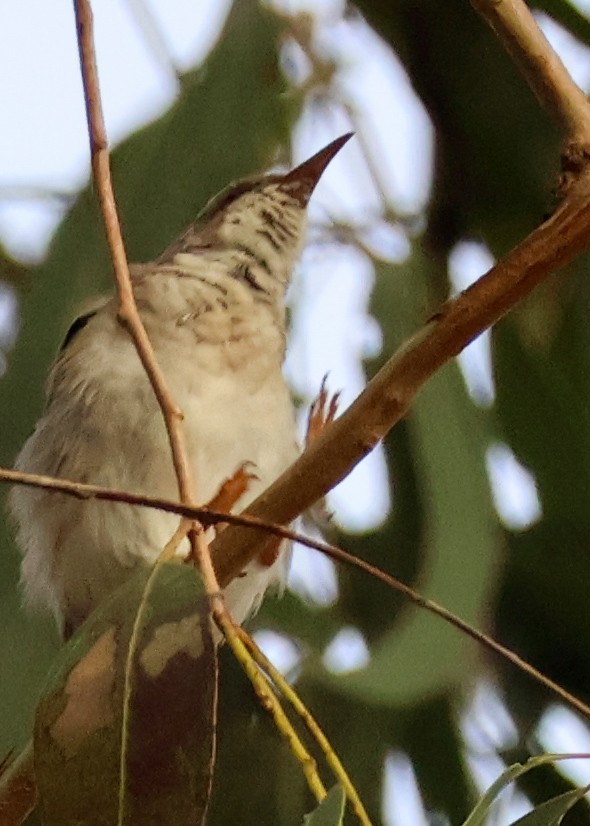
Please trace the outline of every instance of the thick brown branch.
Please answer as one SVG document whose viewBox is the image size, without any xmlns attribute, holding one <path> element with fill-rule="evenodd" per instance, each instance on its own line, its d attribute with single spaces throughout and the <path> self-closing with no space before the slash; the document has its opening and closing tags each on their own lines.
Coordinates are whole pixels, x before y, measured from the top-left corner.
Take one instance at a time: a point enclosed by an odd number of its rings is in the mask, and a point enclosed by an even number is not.
<svg viewBox="0 0 590 826">
<path fill-rule="evenodd" d="M 287 524 L 310 507 L 343 479 L 404 415 L 419 389 L 436 370 L 457 354 L 478 335 L 498 320 L 549 275 L 590 244 L 590 175 L 585 175 L 576 182 L 555 214 L 535 231 L 465 292 L 445 304 L 426 326 L 396 352 L 347 411 L 324 431 L 291 467 L 244 511 L 273 523 Z M 254 541 L 251 533 L 230 527 L 212 543 L 213 559 L 222 587 L 235 576 L 263 549 L 269 538 L 262 534 Z"/>
<path fill-rule="evenodd" d="M 565 133 L 570 144 L 590 147 L 590 106 L 585 95 L 572 79 L 562 62 L 543 34 L 524 0 L 471 0 L 472 5 L 485 18 L 523 74 L 537 98 Z"/>
</svg>

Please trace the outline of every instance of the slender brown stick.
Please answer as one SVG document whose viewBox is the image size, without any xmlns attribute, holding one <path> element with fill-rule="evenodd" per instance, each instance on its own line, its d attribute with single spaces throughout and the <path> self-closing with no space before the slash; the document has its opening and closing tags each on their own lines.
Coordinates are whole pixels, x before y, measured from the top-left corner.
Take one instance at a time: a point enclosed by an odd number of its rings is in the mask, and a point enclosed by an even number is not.
<svg viewBox="0 0 590 826">
<path fill-rule="evenodd" d="M 428 324 L 398 350 L 344 415 L 330 426 L 278 480 L 249 506 L 247 511 L 275 523 L 287 524 L 321 498 L 347 475 L 405 414 L 416 393 L 432 374 L 486 329 L 497 321 L 548 276 L 590 245 L 590 177 L 582 174 L 569 188 L 566 198 L 551 219 L 540 226 L 467 291 L 443 306 Z M 472 0 L 473 4 L 492 26 L 522 70 L 536 94 L 566 133 L 571 143 L 590 146 L 590 105 L 555 53 L 522 0 Z M 252 544 L 252 537 L 229 529 L 212 544 L 213 560 L 222 586 L 261 551 L 264 539 Z"/>
<path fill-rule="evenodd" d="M 472 5 L 490 25 L 520 70 L 538 99 L 565 133 L 570 142 L 590 146 L 590 110 L 586 96 L 573 80 L 559 57 L 554 51 L 539 27 L 526 3 L 522 0 L 471 0 Z"/>
<path fill-rule="evenodd" d="M 372 826 L 370 819 L 356 789 L 344 767 L 323 731 L 313 716 L 295 691 L 262 651 L 252 637 L 242 627 L 237 627 L 238 636 L 251 653 L 258 666 L 263 669 L 279 691 L 290 704 L 302 720 L 310 734 L 319 746 L 323 753 L 337 780 L 342 786 L 358 819 L 362 826 Z"/>
<path fill-rule="evenodd" d="M 113 264 L 120 304 L 118 315 L 120 321 L 129 332 L 160 406 L 167 432 L 181 500 L 185 504 L 189 505 L 196 501 L 195 488 L 182 428 L 183 414 L 171 395 L 136 306 L 117 210 L 111 176 L 107 137 L 102 110 L 93 36 L 93 17 L 89 0 L 74 0 L 78 38 L 78 44 L 91 152 L 91 164 Z M 208 546 L 202 526 L 197 522 L 189 535 L 193 549 L 193 554 L 199 565 L 207 592 L 213 601 L 220 603 L 220 589 L 211 560 Z"/>
<path fill-rule="evenodd" d="M 107 141 L 101 103 L 93 39 L 92 13 L 89 0 L 74 0 L 76 16 L 81 70 L 82 74 L 91 151 L 92 168 L 112 258 L 119 297 L 119 319 L 129 332 L 160 406 L 166 428 L 178 484 L 180 499 L 186 507 L 196 502 L 196 493 L 182 427 L 183 415 L 172 396 L 159 366 L 136 305 L 113 190 Z M 192 527 L 188 532 L 192 550 L 192 557 L 197 563 L 203 579 L 213 615 L 223 629 L 234 652 L 239 643 L 233 629 L 233 622 L 226 609 L 222 593 L 212 561 L 208 542 L 201 522 L 194 517 Z M 171 549 L 169 542 L 162 552 L 163 557 L 169 554 Z M 181 535 L 184 526 L 180 526 L 173 540 Z M 246 651 L 247 659 L 252 657 Z"/>
<path fill-rule="evenodd" d="M 166 426 L 178 482 L 180 496 L 183 501 L 192 500 L 192 480 L 181 428 L 183 415 L 171 395 L 136 306 L 117 210 L 111 176 L 107 137 L 103 117 L 93 39 L 93 18 L 89 0 L 74 0 L 78 37 L 78 44 L 91 154 L 91 165 L 111 256 L 120 304 L 118 316 L 120 321 L 128 331 L 159 403 Z"/>
<path fill-rule="evenodd" d="M 316 761 L 308 751 L 289 720 L 268 678 L 261 669 L 245 644 L 241 635 L 239 627 L 226 613 L 217 619 L 218 624 L 230 646 L 235 657 L 242 667 L 253 687 L 262 707 L 271 715 L 277 729 L 286 740 L 292 753 L 300 765 L 311 791 L 319 802 L 326 796 L 327 792 L 319 775 Z"/>
<path fill-rule="evenodd" d="M 310 538 L 279 524 L 275 524 L 250 514 L 215 513 L 207 509 L 185 505 L 168 500 L 139 495 L 50 477 L 39 476 L 0 468 L 0 481 L 39 487 L 86 499 L 91 498 L 153 508 L 176 514 L 191 521 L 198 520 L 205 525 L 225 523 L 247 530 L 250 537 L 253 532 L 266 536 L 271 535 L 295 542 L 316 550 L 339 562 L 363 571 L 380 580 L 415 604 L 429 611 L 472 638 L 484 647 L 511 662 L 590 720 L 590 707 L 568 692 L 514 652 L 484 633 L 476 629 L 438 603 L 425 597 L 399 580 L 367 562 L 331 544 Z"/>
</svg>

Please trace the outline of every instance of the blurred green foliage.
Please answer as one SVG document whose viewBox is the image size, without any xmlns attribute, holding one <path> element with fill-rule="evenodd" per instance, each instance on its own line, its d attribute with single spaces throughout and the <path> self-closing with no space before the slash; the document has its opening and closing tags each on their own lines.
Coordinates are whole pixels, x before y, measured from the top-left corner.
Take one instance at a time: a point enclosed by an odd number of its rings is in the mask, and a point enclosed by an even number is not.
<svg viewBox="0 0 590 826">
<path fill-rule="evenodd" d="M 478 407 L 469 395 L 456 364 L 450 364 L 432 379 L 407 417 L 388 437 L 385 450 L 394 505 L 386 524 L 364 535 L 338 537 L 344 547 L 389 571 L 513 647 L 542 671 L 590 701 L 590 637 L 585 576 L 590 548 L 590 393 L 587 255 L 563 272 L 558 274 L 497 326 L 491 338 L 496 400 L 487 410 Z M 399 57 L 435 128 L 435 184 L 410 258 L 401 265 L 378 263 L 371 309 L 383 332 L 383 355 L 366 366 L 368 375 L 423 322 L 449 292 L 448 255 L 459 240 L 477 239 L 499 256 L 541 221 L 550 206 L 559 163 L 559 136 L 487 26 L 465 0 L 357 1 L 356 7 Z M 517 725 L 524 757 L 532 728 L 553 698 L 510 665 L 484 657 L 472 643 L 356 571 L 340 571 L 340 599 L 330 608 L 309 607 L 294 595 L 267 604 L 255 623 L 292 635 L 304 655 L 297 686 L 337 748 L 377 823 L 380 818 L 384 759 L 391 750 L 402 749 L 411 757 L 427 808 L 460 824 L 475 803 L 475 785 L 468 769 L 459 721 L 479 678 L 497 680 Z M 130 259 L 146 260 L 161 250 L 195 215 L 206 200 L 230 180 L 271 164 L 284 150 L 303 103 L 301 92 L 288 87 L 279 63 L 280 23 L 252 0 L 235 0 L 223 33 L 204 66 L 185 74 L 179 99 L 163 117 L 126 140 L 112 155 L 116 189 Z M 90 187 L 82 192 L 56 233 L 45 262 L 29 273 L 19 294 L 21 329 L 2 381 L 0 460 L 9 465 L 40 411 L 44 377 L 75 303 L 109 285 L 110 267 L 94 197 Z M 226 650 L 222 656 L 218 767 L 210 823 L 293 824 L 293 812 L 309 811 L 314 806 L 291 756 L 254 699 L 249 685 Z M 0 524 L 0 662 L 1 754 L 28 737 L 32 709 L 57 642 L 51 628 L 21 611 L 16 583 L 18 560 L 9 528 Z M 504 441 L 536 478 L 543 515 L 535 526 L 520 532 L 502 526 L 493 508 L 484 462 L 487 446 Z M 353 625 L 364 634 L 372 656 L 365 670 L 337 677 L 325 668 L 320 655 L 341 627 Z M 538 4 L 584 43 L 590 43 L 589 21 L 565 0 Z M 547 769 L 545 790 L 566 791 L 570 785 L 553 769 Z M 568 814 L 565 823 L 589 822 L 582 804 Z M 528 795 L 538 801 L 544 789 L 529 775 Z"/>
</svg>

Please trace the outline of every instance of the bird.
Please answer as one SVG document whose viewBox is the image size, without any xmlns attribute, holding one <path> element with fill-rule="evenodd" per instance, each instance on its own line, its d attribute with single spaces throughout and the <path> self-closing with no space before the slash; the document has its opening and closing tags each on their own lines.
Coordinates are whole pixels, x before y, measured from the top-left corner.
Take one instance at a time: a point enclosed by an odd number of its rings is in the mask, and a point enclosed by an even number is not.
<svg viewBox="0 0 590 826">
<path fill-rule="evenodd" d="M 305 240 L 308 201 L 326 167 L 353 134 L 347 132 L 286 174 L 269 174 L 233 183 L 207 204 L 194 223 L 154 261 L 130 266 L 133 291 L 138 310 L 173 398 L 182 411 L 188 457 L 202 503 L 208 502 L 240 467 L 253 468 L 247 490 L 233 506 L 241 510 L 286 469 L 299 454 L 293 402 L 282 371 L 286 342 L 285 295 Z M 98 298 L 70 327 L 48 377 L 45 409 L 15 461 L 15 469 L 159 497 L 178 499 L 178 487 L 161 410 L 129 334 L 118 321 L 118 303 L 114 295 Z M 177 516 L 150 509 L 75 498 L 42 489 L 14 486 L 8 499 L 22 556 L 21 579 L 26 604 L 52 614 L 63 637 L 68 639 L 93 611 L 139 564 L 153 563 L 178 526 Z M 282 546 L 275 559 L 254 560 L 224 590 L 226 605 L 239 624 L 256 611 L 268 587 L 285 582 L 291 549 Z M 180 550 L 187 553 L 187 539 Z"/>
</svg>

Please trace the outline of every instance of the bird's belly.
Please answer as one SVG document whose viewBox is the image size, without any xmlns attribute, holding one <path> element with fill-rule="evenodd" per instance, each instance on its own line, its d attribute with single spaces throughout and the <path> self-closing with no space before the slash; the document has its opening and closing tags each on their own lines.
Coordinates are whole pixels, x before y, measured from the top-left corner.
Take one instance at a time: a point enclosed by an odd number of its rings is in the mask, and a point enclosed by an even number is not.
<svg viewBox="0 0 590 826">
<path fill-rule="evenodd" d="M 45 602 L 75 627 L 121 580 L 122 572 L 135 566 L 139 560 L 154 561 L 178 525 L 178 517 L 155 510 L 89 500 L 85 501 L 23 489 L 19 494 L 27 499 L 25 506 L 29 520 L 37 526 L 38 536 L 29 540 L 23 564 L 23 575 L 32 603 Z M 249 469 L 256 477 L 235 507 L 239 510 L 279 475 L 297 456 L 293 411 L 289 393 L 277 368 L 261 382 L 242 382 L 233 375 L 210 376 L 194 370 L 188 384 L 177 374 L 169 376 L 172 393 L 184 414 L 183 431 L 195 481 L 196 501 L 205 505 L 244 462 L 251 463 Z M 75 449 L 62 457 L 59 476 L 171 499 L 178 499 L 177 484 L 162 416 L 150 390 L 140 404 L 135 404 L 135 416 L 124 419 L 120 411 L 113 415 L 121 388 L 113 388 L 112 395 L 102 389 L 79 432 Z M 247 575 L 229 586 L 230 606 L 241 622 L 272 580 L 279 579 L 281 563 L 263 570 L 254 562 Z M 53 473 L 56 469 L 36 466 L 22 469 Z M 142 395 L 131 380 L 125 391 Z M 43 429 L 32 438 L 43 439 Z"/>
<path fill-rule="evenodd" d="M 187 446 L 195 478 L 198 500 L 206 503 L 217 493 L 221 483 L 230 476 L 245 462 L 250 463 L 250 471 L 255 477 L 240 502 L 241 506 L 250 501 L 291 463 L 297 454 L 294 417 L 289 394 L 282 380 L 261 385 L 252 392 L 234 393 L 220 381 L 218 386 L 198 396 L 187 397 L 181 404 L 185 415 L 185 430 Z"/>
</svg>

